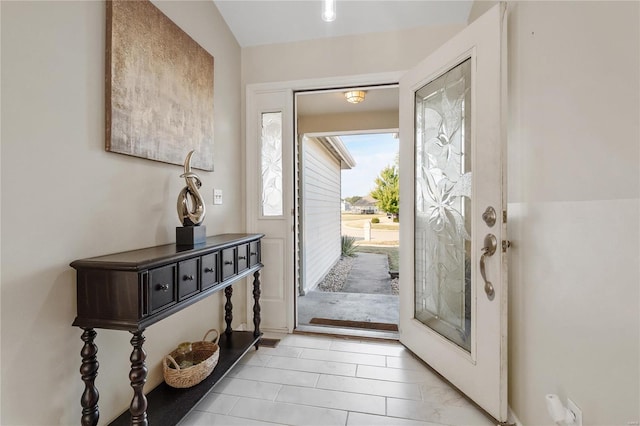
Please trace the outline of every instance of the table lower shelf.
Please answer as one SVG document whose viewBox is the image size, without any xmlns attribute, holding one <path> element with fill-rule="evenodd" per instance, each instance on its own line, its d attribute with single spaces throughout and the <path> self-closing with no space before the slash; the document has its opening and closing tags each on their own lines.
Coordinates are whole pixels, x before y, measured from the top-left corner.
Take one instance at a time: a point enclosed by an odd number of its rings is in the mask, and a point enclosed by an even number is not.
<svg viewBox="0 0 640 426">
<path fill-rule="evenodd" d="M 253 336 L 253 332 L 247 331 L 235 331 L 229 336 L 222 332 L 219 342 L 220 352 L 218 363 L 210 376 L 197 385 L 186 389 L 175 389 L 163 382 L 146 395 L 148 403 L 147 412 L 149 426 L 156 426 L 175 425 L 192 410 L 195 405 L 209 393 L 212 389 L 248 351 L 260 339 Z M 128 410 L 109 424 L 113 426 L 130 425 L 130 414 Z"/>
</svg>

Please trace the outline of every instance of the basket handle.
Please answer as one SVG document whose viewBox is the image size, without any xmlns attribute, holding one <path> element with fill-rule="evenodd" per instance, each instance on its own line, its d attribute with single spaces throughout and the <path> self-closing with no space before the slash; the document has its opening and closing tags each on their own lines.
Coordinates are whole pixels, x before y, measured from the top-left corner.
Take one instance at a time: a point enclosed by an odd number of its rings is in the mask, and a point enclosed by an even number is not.
<svg viewBox="0 0 640 426">
<path fill-rule="evenodd" d="M 215 343 L 218 339 L 219 337 L 219 333 L 217 329 L 209 329 L 205 334 L 202 340 L 202 341 L 206 341 L 207 337 L 211 332 L 215 332 L 216 336 L 216 337 L 211 341 Z"/>
<path fill-rule="evenodd" d="M 180 371 L 181 370 L 180 367 L 175 360 L 171 355 L 166 355 L 164 359 L 165 366 L 169 367 L 168 363 L 167 365 L 167 360 L 171 361 L 176 370 Z"/>
</svg>

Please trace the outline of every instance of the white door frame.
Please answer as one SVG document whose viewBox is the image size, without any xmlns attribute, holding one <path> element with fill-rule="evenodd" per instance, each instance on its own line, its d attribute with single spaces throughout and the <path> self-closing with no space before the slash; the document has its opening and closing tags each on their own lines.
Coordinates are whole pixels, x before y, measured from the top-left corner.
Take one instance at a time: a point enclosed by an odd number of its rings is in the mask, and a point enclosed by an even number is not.
<svg viewBox="0 0 640 426">
<path fill-rule="evenodd" d="M 287 290 L 286 283 L 293 281 L 293 264 L 289 253 L 293 252 L 293 235 L 291 231 L 291 214 L 293 199 L 290 189 L 287 185 L 292 173 L 293 164 L 291 160 L 293 153 L 289 151 L 287 143 L 293 137 L 293 122 L 291 118 L 293 107 L 291 91 L 286 89 L 247 92 L 246 117 L 246 150 L 245 154 L 246 198 L 246 210 L 247 232 L 264 233 L 261 243 L 261 261 L 271 267 L 262 269 L 261 279 L 262 283 L 260 302 L 263 313 L 261 325 L 261 329 L 278 332 L 290 331 L 287 308 L 291 304 L 292 296 Z M 262 118 L 264 113 L 279 113 L 281 117 L 280 182 L 273 182 L 274 188 L 281 187 L 280 195 L 282 204 L 280 213 L 265 215 L 262 206 Z M 253 296 L 250 282 L 247 282 L 246 307 L 250 307 Z M 251 309 L 246 309 L 246 324 L 251 324 Z"/>
<path fill-rule="evenodd" d="M 261 94 L 269 93 L 286 92 L 291 96 L 290 102 L 293 102 L 293 93 L 299 91 L 305 91 L 390 84 L 397 84 L 405 71 L 322 78 L 251 84 L 246 85 L 244 128 L 248 128 L 247 123 L 253 118 L 255 99 Z M 286 269 L 282 290 L 286 301 L 285 308 L 285 320 L 280 324 L 274 324 L 261 328 L 266 331 L 287 331 L 291 333 L 295 327 L 296 322 L 295 313 L 295 277 L 293 273 L 295 266 L 295 252 L 293 244 L 286 252 L 290 257 L 282 260 Z M 246 198 L 246 229 L 250 232 L 261 232 L 257 211 L 259 207 L 259 192 L 257 179 L 251 170 L 255 170 L 257 153 L 245 152 Z M 294 145 L 297 137 L 293 129 L 283 129 L 283 160 L 291 159 L 293 164 Z M 295 128 L 295 113 L 294 108 L 283 108 L 283 126 L 292 122 Z M 293 189 L 294 181 L 293 176 L 289 180 L 286 176 L 283 181 L 283 193 L 295 195 Z M 294 216 L 285 210 L 285 217 L 293 239 Z M 261 316 L 266 319 L 270 315 L 268 304 L 263 303 Z M 253 301 L 251 291 L 247 290 L 246 306 L 252 306 Z M 246 313 L 246 323 L 251 325 L 253 312 L 247 308 Z M 255 133 L 251 134 L 247 130 L 245 138 L 256 137 Z M 285 206 L 294 204 L 292 198 Z M 269 268 L 269 264 L 265 264 L 265 268 Z M 286 150 L 290 155 L 284 155 Z M 284 186 L 290 186 L 288 191 Z"/>
</svg>

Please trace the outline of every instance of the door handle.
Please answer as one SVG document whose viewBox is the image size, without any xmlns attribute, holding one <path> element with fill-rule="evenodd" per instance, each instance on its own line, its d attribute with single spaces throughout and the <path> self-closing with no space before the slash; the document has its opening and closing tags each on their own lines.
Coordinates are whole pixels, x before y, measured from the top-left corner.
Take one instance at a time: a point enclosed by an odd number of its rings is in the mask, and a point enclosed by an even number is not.
<svg viewBox="0 0 640 426">
<path fill-rule="evenodd" d="M 480 272 L 485 284 L 484 287 L 485 292 L 489 300 L 493 300 L 495 293 L 494 288 L 491 282 L 487 280 L 485 268 L 485 259 L 492 256 L 496 252 L 497 246 L 497 238 L 492 234 L 487 234 L 484 239 L 484 246 L 482 249 L 482 254 L 480 260 Z"/>
</svg>

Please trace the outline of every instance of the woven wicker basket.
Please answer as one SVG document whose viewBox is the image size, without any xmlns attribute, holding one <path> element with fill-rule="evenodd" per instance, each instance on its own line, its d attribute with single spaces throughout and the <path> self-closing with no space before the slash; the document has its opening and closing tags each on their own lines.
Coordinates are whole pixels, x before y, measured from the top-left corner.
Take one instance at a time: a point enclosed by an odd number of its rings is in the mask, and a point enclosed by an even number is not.
<svg viewBox="0 0 640 426">
<path fill-rule="evenodd" d="M 192 342 L 191 344 L 194 361 L 198 362 L 194 365 L 183 369 L 179 368 L 179 353 L 177 349 L 164 357 L 163 362 L 163 371 L 165 382 L 170 386 L 176 388 L 186 388 L 191 387 L 199 383 L 211 374 L 218 362 L 219 356 L 219 348 L 218 344 L 214 343 L 218 338 L 219 334 L 217 330 L 211 328 L 205 335 L 201 341 Z M 207 337 L 211 332 L 215 332 L 216 336 L 213 341 L 206 341 Z"/>
</svg>

